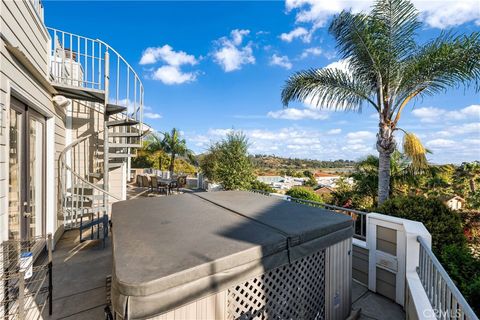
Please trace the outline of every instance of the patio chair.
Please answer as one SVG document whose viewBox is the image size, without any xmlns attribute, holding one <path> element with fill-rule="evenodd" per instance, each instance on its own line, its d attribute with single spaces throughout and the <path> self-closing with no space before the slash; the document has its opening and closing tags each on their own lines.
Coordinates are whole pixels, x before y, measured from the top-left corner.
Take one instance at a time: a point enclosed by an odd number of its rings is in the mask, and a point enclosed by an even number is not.
<svg viewBox="0 0 480 320">
<path fill-rule="evenodd" d="M 187 176 L 185 175 L 180 176 L 177 180 L 177 190 L 178 192 L 178 188 L 184 188 L 187 184 Z"/>
<path fill-rule="evenodd" d="M 158 181 L 158 188 L 159 192 L 162 192 L 163 191 L 167 196 L 169 192 L 169 185 L 167 183 L 160 181 Z"/>
<path fill-rule="evenodd" d="M 149 177 L 146 175 L 142 175 L 142 187 L 147 188 L 151 185 L 150 184 Z"/>
<path fill-rule="evenodd" d="M 150 182 L 150 188 L 151 192 L 158 191 L 158 186 L 159 184 L 158 179 L 154 174 L 152 177 L 151 175 Z"/>
</svg>

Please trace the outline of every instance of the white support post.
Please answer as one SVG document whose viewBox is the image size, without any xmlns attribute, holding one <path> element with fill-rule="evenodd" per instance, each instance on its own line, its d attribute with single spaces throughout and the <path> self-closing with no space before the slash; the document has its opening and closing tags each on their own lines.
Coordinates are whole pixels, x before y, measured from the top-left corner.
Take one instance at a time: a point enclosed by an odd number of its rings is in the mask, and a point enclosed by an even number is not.
<svg viewBox="0 0 480 320">
<path fill-rule="evenodd" d="M 371 213 L 367 215 L 367 247 L 369 250 L 369 275 L 368 284 L 369 290 L 376 292 L 377 274 L 377 267 L 384 269 L 395 274 L 396 283 L 395 288 L 395 302 L 402 306 L 405 306 L 405 287 L 407 274 L 412 272 L 416 273 L 416 269 L 419 264 L 419 244 L 417 240 L 417 236 L 421 236 L 430 242 L 432 238 L 422 223 L 376 213 Z M 377 245 L 377 227 L 379 226 L 391 229 L 396 230 L 396 254 L 394 255 L 378 250 Z"/>
</svg>

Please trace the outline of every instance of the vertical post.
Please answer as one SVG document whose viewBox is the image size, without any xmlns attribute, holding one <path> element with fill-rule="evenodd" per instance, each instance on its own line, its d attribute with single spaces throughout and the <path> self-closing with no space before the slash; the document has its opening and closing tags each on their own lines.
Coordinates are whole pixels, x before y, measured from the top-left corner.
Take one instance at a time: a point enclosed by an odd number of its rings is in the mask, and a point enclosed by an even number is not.
<svg viewBox="0 0 480 320">
<path fill-rule="evenodd" d="M 105 79 L 104 88 L 105 97 L 104 102 L 104 152 L 103 157 L 104 161 L 103 188 L 104 190 L 109 191 L 109 139 L 107 122 L 109 118 L 109 116 L 106 111 L 107 111 L 107 107 L 109 98 L 109 53 L 107 50 L 105 53 L 105 66 L 104 64 L 105 70 L 104 75 Z M 105 192 L 104 195 L 104 205 L 108 213 L 108 203 L 109 197 Z"/>
<path fill-rule="evenodd" d="M 53 243 L 52 235 L 50 232 L 48 235 L 48 275 L 49 279 L 48 288 L 48 297 L 49 311 L 49 315 L 52 315 L 53 309 L 53 276 L 52 272 L 53 268 L 52 267 L 53 261 L 52 257 Z"/>
<path fill-rule="evenodd" d="M 25 291 L 25 271 L 20 271 L 18 275 L 19 275 L 19 286 L 18 305 L 18 319 L 21 320 L 25 319 L 25 299 L 24 295 Z"/>
</svg>

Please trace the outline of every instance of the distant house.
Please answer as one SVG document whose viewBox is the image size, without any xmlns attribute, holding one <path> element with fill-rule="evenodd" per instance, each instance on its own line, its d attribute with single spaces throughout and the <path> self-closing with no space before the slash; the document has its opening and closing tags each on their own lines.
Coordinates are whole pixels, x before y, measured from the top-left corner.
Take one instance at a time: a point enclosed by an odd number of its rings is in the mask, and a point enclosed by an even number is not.
<svg viewBox="0 0 480 320">
<path fill-rule="evenodd" d="M 446 196 L 440 197 L 443 203 L 451 209 L 454 210 L 459 210 L 463 209 L 465 204 L 465 200 L 462 197 L 455 195 L 451 196 Z"/>
<path fill-rule="evenodd" d="M 257 180 L 262 182 L 268 184 L 275 189 L 282 190 L 288 190 L 293 187 L 296 186 L 300 186 L 304 184 L 306 179 L 302 178 L 298 178 L 287 176 L 281 177 L 283 176 L 259 176 L 258 175 Z"/>
<path fill-rule="evenodd" d="M 329 195 L 333 193 L 334 191 L 334 189 L 329 187 L 323 186 L 318 188 L 315 191 L 316 194 L 321 195 Z"/>
<path fill-rule="evenodd" d="M 314 175 L 318 185 L 327 187 L 331 188 L 335 188 L 336 186 L 337 181 L 343 177 L 341 176 L 336 174 L 332 174 L 323 172 L 316 172 Z M 350 184 L 353 184 L 353 179 L 351 178 L 345 178 L 345 181 Z"/>
</svg>

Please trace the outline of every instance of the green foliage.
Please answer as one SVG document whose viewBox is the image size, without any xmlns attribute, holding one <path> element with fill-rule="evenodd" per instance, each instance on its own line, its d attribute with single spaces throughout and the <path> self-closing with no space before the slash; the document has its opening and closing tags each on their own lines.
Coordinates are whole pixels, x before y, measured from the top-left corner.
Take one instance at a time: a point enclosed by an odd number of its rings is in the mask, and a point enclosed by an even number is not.
<svg viewBox="0 0 480 320">
<path fill-rule="evenodd" d="M 438 199 L 430 199 L 420 196 L 412 196 L 408 197 L 398 197 L 387 200 L 377 211 L 389 215 L 416 221 L 422 222 L 425 226 L 432 236 L 432 249 L 437 254 L 441 253 L 444 247 L 450 244 L 460 245 L 464 245 L 465 239 L 463 232 L 462 221 L 459 213 L 451 210 Z"/>
<path fill-rule="evenodd" d="M 472 253 L 466 246 L 452 244 L 444 247 L 443 251 L 439 254 L 439 259 L 447 272 L 474 310 L 478 314 L 480 314 L 480 260 L 473 257 Z"/>
<path fill-rule="evenodd" d="M 286 192 L 286 195 L 290 196 L 294 198 L 302 199 L 307 200 L 320 202 L 324 202 L 323 201 L 322 197 L 316 194 L 313 190 L 303 187 L 293 187 Z"/>
<path fill-rule="evenodd" d="M 218 181 L 217 173 L 218 169 L 219 156 L 217 148 L 213 145 L 208 152 L 201 155 L 198 160 L 200 169 L 202 173 L 209 181 L 214 182 Z"/>
<path fill-rule="evenodd" d="M 131 164 L 132 168 L 151 168 L 153 167 L 153 163 L 149 158 L 147 155 L 139 155 L 136 157 L 132 158 L 132 162 Z"/>
<path fill-rule="evenodd" d="M 274 193 L 275 191 L 271 186 L 265 183 L 255 179 L 251 182 L 250 189 L 262 191 L 270 193 Z"/>
<path fill-rule="evenodd" d="M 209 152 L 211 155 L 201 162 L 202 172 L 205 168 L 207 174 L 213 178 L 222 185 L 225 190 L 245 190 L 250 188 L 251 183 L 255 178 L 253 172 L 253 167 L 247 152 L 248 146 L 248 140 L 242 132 L 231 132 L 221 141 L 211 146 Z M 206 165 L 206 160 L 214 161 L 213 163 Z"/>
</svg>

